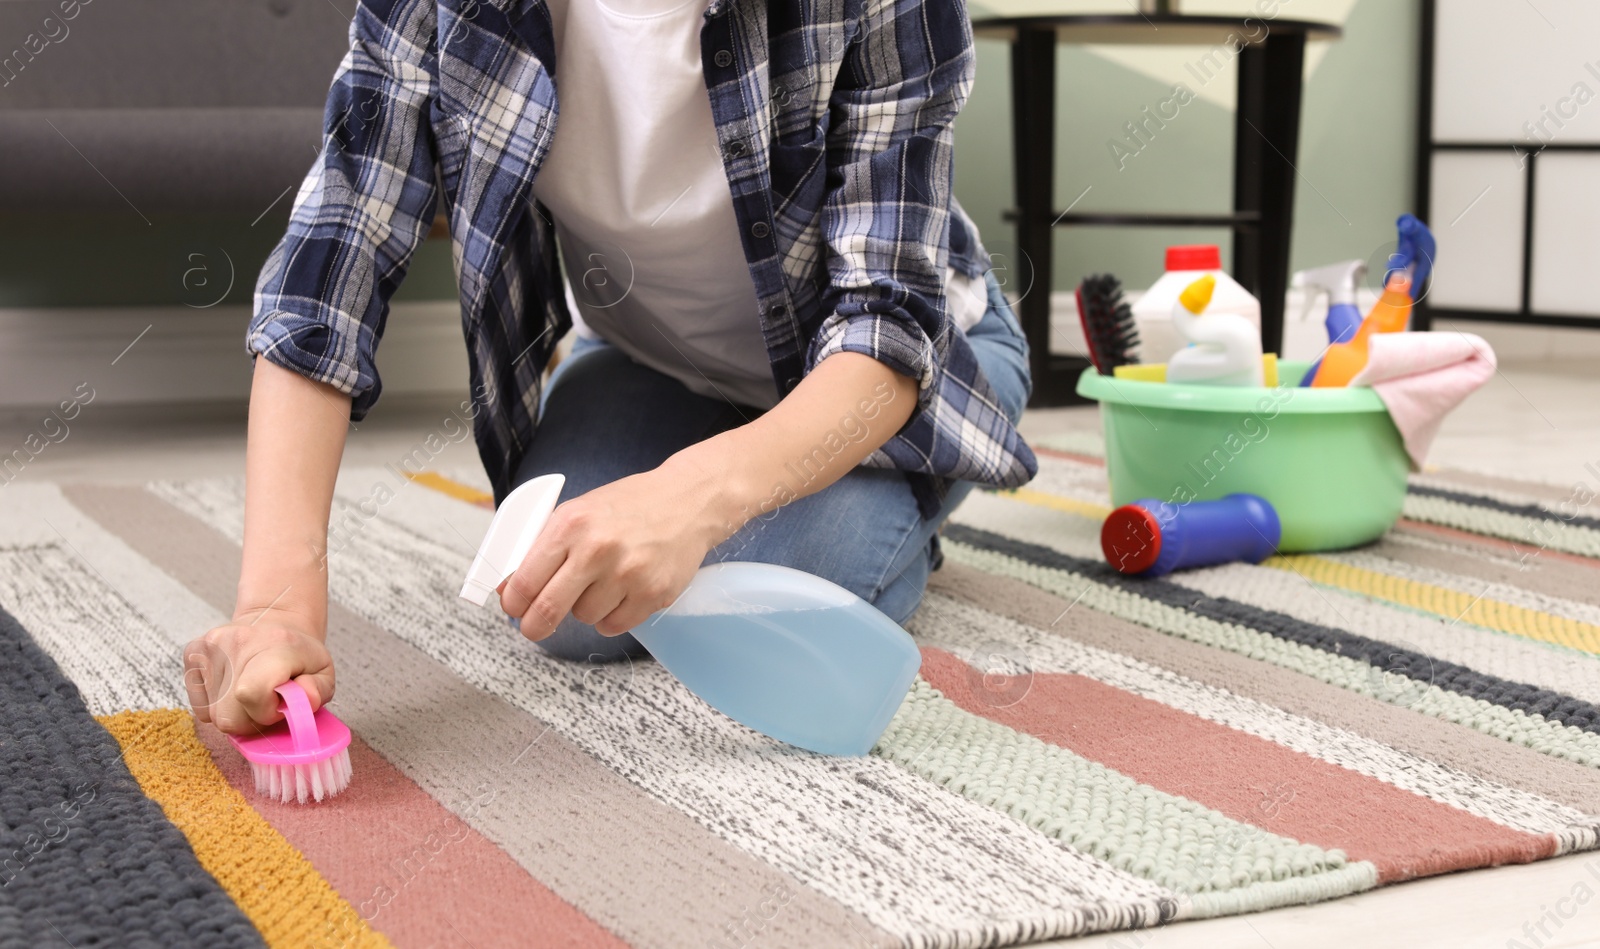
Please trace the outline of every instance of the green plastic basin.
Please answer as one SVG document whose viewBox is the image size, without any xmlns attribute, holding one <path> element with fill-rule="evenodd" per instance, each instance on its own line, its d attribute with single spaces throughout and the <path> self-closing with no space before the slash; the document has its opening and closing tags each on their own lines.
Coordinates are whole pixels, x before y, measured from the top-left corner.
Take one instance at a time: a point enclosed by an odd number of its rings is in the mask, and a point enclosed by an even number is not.
<svg viewBox="0 0 1600 949">
<path fill-rule="evenodd" d="M 1375 540 L 1396 523 L 1404 501 L 1409 464 L 1403 443 L 1381 399 L 1370 388 L 1230 387 L 1129 381 L 1101 375 L 1091 367 L 1078 379 L 1077 394 L 1100 402 L 1112 501 L 1116 506 L 1149 497 L 1176 503 L 1214 499 L 1239 491 L 1263 496 L 1275 507 L 1282 525 L 1281 551 L 1300 552 L 1347 548 Z M 1280 362 L 1280 379 L 1298 381 L 1310 365 L 1305 362 Z"/>
</svg>

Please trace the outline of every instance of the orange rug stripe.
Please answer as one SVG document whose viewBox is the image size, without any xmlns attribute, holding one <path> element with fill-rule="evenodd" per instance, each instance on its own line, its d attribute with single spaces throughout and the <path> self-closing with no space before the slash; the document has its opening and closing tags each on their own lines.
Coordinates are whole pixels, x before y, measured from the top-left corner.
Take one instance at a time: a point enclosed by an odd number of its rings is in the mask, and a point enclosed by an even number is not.
<svg viewBox="0 0 1600 949">
<path fill-rule="evenodd" d="M 1025 487 L 997 491 L 996 495 L 1094 520 L 1102 520 L 1111 512 L 1112 508 L 1092 502 L 1045 492 Z"/>
<path fill-rule="evenodd" d="M 445 477 L 434 472 L 417 472 L 403 471 L 404 475 L 411 481 L 462 501 L 493 510 L 494 506 L 493 495 Z"/>
<path fill-rule="evenodd" d="M 1440 586 L 1391 575 L 1308 554 L 1274 555 L 1264 562 L 1265 566 L 1289 570 L 1316 584 L 1348 591 L 1377 600 L 1427 613 L 1455 622 L 1459 621 L 1502 632 L 1600 655 L 1600 627 L 1578 620 Z"/>
<path fill-rule="evenodd" d="M 160 805 L 169 820 L 184 833 L 202 866 L 211 874 L 273 947 L 347 947 L 351 949 L 392 949 L 392 943 L 369 927 L 353 906 L 229 784 L 195 733 L 193 718 L 187 710 L 168 709 L 153 711 L 130 711 L 96 718 L 122 746 L 125 763 L 145 794 Z"/>
</svg>

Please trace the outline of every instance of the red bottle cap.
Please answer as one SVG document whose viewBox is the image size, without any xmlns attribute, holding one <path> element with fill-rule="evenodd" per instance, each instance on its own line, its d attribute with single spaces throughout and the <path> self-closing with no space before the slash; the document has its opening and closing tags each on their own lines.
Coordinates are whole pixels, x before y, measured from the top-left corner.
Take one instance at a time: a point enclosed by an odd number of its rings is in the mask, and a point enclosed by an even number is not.
<svg viewBox="0 0 1600 949">
<path fill-rule="evenodd" d="M 1109 514 L 1103 524 L 1101 534 L 1101 546 L 1108 563 L 1121 572 L 1128 574 L 1142 573 L 1154 565 L 1161 551 L 1161 534 L 1159 522 L 1154 515 L 1141 506 L 1129 504 L 1118 508 Z"/>
<path fill-rule="evenodd" d="M 1178 245 L 1168 247 L 1166 251 L 1166 271 L 1221 270 L 1220 249 L 1218 245 Z"/>
</svg>

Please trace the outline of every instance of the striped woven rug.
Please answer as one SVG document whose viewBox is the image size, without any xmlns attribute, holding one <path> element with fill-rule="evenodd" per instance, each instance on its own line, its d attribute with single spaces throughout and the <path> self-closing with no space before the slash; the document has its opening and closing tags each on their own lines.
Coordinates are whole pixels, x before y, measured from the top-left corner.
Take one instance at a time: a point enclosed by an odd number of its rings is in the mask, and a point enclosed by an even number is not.
<svg viewBox="0 0 1600 949">
<path fill-rule="evenodd" d="M 1121 578 L 1099 561 L 1096 532 L 1108 502 L 1097 442 L 1081 436 L 1041 444 L 1041 476 L 1021 491 L 973 494 L 945 530 L 946 561 L 909 626 L 924 650 L 923 673 L 872 756 L 831 760 L 775 744 L 718 716 L 651 663 L 590 668 L 552 660 L 455 593 L 490 514 L 474 478 L 362 467 L 342 473 L 334 518 L 330 638 L 341 672 L 334 709 L 355 730 L 353 787 L 322 806 L 275 805 L 253 796 L 246 767 L 218 734 L 186 713 L 177 647 L 231 612 L 240 556 L 242 481 L 5 486 L 0 532 L 0 948 L 60 939 L 71 945 L 339 946 L 992 947 L 1328 899 L 1426 875 L 1540 859 L 1598 845 L 1600 788 L 1600 524 L 1588 492 L 1443 471 L 1416 477 L 1402 523 L 1379 543 L 1350 553 L 1292 556 L 1144 581 Z"/>
</svg>

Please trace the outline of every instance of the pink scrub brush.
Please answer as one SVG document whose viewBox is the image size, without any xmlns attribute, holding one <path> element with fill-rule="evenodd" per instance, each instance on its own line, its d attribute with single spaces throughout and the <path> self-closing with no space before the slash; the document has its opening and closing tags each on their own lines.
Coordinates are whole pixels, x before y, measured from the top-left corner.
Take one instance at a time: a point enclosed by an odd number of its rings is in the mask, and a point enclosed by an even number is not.
<svg viewBox="0 0 1600 949">
<path fill-rule="evenodd" d="M 304 804 L 309 797 L 319 802 L 340 792 L 350 784 L 352 769 L 348 748 L 351 736 L 350 729 L 325 707 L 313 713 L 304 688 L 292 680 L 274 689 L 282 699 L 285 720 L 248 737 L 228 736 L 241 755 L 250 763 L 258 792 L 286 803 L 292 799 Z"/>
</svg>

